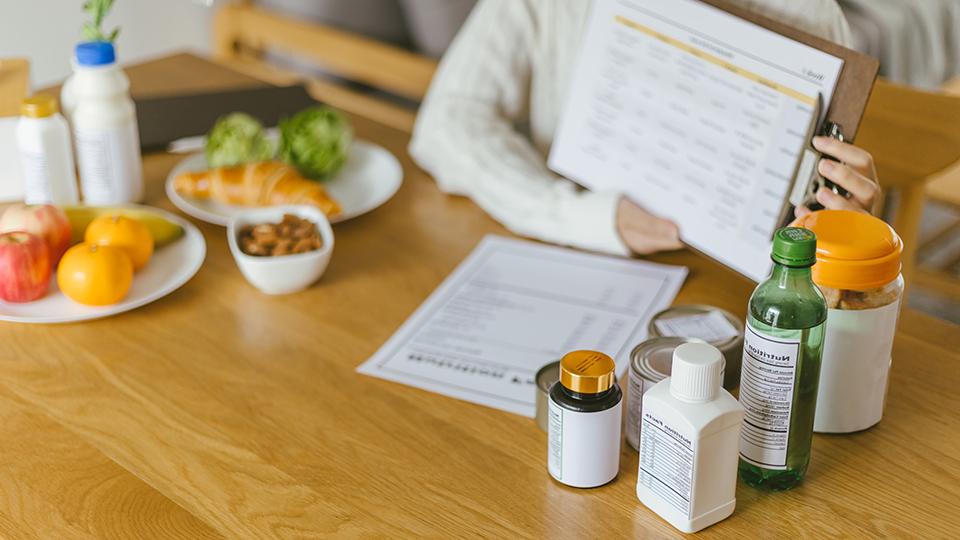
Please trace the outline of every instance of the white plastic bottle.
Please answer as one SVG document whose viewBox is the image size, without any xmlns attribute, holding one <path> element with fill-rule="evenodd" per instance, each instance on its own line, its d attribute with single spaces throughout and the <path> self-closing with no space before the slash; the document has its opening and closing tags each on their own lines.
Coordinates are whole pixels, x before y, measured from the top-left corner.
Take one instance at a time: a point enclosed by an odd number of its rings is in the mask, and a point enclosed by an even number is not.
<svg viewBox="0 0 960 540">
<path fill-rule="evenodd" d="M 67 77 L 61 87 L 60 102 L 60 106 L 61 112 L 68 124 L 72 125 L 72 118 L 76 105 L 76 99 L 74 89 L 74 77 L 77 70 L 77 63 L 75 58 L 71 58 L 71 63 L 72 71 L 71 75 Z"/>
<path fill-rule="evenodd" d="M 722 386 L 722 355 L 718 349 L 706 343 L 688 343 L 679 346 L 674 352 L 671 376 L 655 385 L 643 396 L 637 495 L 641 502 L 682 532 L 690 533 L 698 531 L 726 518 L 734 512 L 738 461 L 738 446 L 744 409 Z"/>
<path fill-rule="evenodd" d="M 108 42 L 85 42 L 76 46 L 76 70 L 72 82 L 72 89 L 76 103 L 72 119 L 83 200 L 87 205 L 106 205 L 140 201 L 143 196 L 143 181 L 138 130 L 134 104 L 128 93 L 129 81 L 116 63 L 113 45 Z"/>
<path fill-rule="evenodd" d="M 48 95 L 38 94 L 23 101 L 21 105 L 21 116 L 16 129 L 16 136 L 24 180 L 24 199 L 27 204 L 76 204 L 78 200 L 78 192 L 68 126 L 58 111 L 56 98 Z"/>
</svg>

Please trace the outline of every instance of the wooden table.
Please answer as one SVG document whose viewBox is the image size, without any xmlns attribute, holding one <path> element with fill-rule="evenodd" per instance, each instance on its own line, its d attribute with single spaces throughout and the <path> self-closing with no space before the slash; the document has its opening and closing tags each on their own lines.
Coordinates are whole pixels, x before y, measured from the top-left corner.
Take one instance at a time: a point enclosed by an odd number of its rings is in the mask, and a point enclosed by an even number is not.
<svg viewBox="0 0 960 540">
<path fill-rule="evenodd" d="M 336 226 L 337 246 L 329 270 L 317 287 L 293 296 L 268 297 L 245 283 L 228 252 L 223 228 L 199 223 L 209 247 L 201 272 L 179 291 L 137 311 L 94 322 L 52 326 L 0 324 L 0 535 L 18 538 L 113 538 L 410 537 L 586 538 L 675 535 L 675 531 L 635 499 L 637 454 L 624 444 L 619 479 L 603 488 L 576 491 L 553 482 L 545 470 L 545 437 L 532 420 L 354 373 L 356 367 L 374 352 L 486 233 L 507 233 L 465 198 L 444 196 L 406 154 L 407 134 L 355 117 L 356 133 L 391 149 L 402 160 L 406 183 L 394 199 L 373 214 Z M 740 485 L 736 514 L 705 532 L 706 537 L 779 536 L 883 536 L 956 537 L 960 502 L 960 328 L 908 310 L 902 316 L 885 420 L 872 430 L 848 436 L 816 436 L 808 481 L 791 492 L 768 495 Z M 137 95 L 260 83 L 191 56 L 180 55 L 129 69 Z M 692 271 L 677 301 L 715 304 L 743 316 L 751 283 L 688 251 L 653 257 L 658 262 L 687 265 Z M 160 184 L 179 157 L 153 154 L 144 158 L 150 203 L 169 208 Z"/>
</svg>

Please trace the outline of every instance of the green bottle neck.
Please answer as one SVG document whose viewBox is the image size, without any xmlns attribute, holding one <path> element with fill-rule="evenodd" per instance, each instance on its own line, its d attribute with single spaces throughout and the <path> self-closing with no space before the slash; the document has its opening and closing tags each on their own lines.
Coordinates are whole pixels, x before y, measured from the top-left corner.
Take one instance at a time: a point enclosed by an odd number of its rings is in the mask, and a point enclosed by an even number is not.
<svg viewBox="0 0 960 540">
<path fill-rule="evenodd" d="M 769 281 L 777 284 L 778 288 L 785 289 L 795 289 L 802 288 L 812 283 L 812 274 L 811 267 L 790 267 L 775 262 Z"/>
<path fill-rule="evenodd" d="M 769 279 L 759 285 L 750 299 L 750 314 L 756 320 L 775 328 L 786 329 L 801 329 L 814 327 L 820 324 L 826 319 L 827 311 L 823 296 L 812 280 L 811 267 L 790 267 L 776 263 Z"/>
</svg>

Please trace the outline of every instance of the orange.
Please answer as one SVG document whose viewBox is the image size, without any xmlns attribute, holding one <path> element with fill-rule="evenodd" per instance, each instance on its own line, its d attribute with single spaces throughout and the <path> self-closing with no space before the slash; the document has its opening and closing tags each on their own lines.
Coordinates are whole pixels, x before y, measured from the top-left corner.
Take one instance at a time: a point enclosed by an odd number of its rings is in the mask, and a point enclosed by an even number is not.
<svg viewBox="0 0 960 540">
<path fill-rule="evenodd" d="M 136 271 L 144 267 L 151 258 L 154 247 L 154 240 L 148 228 L 138 220 L 120 215 L 104 215 L 93 220 L 88 226 L 85 232 L 85 243 L 103 245 L 121 248 L 128 253 Z"/>
<path fill-rule="evenodd" d="M 107 305 L 117 303 L 127 295 L 132 283 L 134 271 L 132 261 L 124 249 L 116 247 L 82 243 L 70 248 L 63 256 L 57 269 L 57 282 L 60 289 L 66 296 L 79 303 L 89 305 Z"/>
</svg>

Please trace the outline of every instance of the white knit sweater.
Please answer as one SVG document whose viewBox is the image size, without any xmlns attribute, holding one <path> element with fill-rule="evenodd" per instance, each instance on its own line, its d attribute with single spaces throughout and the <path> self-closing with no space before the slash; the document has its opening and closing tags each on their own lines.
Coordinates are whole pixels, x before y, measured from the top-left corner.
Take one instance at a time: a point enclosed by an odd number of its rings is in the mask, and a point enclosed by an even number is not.
<svg viewBox="0 0 960 540">
<path fill-rule="evenodd" d="M 481 0 L 444 56 L 420 111 L 409 151 L 419 165 L 432 174 L 443 191 L 469 196 L 484 210 L 516 234 L 590 250 L 619 254 L 629 253 L 616 231 L 617 194 L 587 192 L 548 170 L 545 159 L 553 139 L 590 3 L 586 0 Z M 800 28 L 841 43 L 849 43 L 849 28 L 835 0 L 732 0 Z"/>
</svg>

